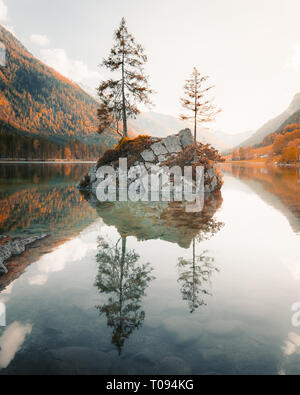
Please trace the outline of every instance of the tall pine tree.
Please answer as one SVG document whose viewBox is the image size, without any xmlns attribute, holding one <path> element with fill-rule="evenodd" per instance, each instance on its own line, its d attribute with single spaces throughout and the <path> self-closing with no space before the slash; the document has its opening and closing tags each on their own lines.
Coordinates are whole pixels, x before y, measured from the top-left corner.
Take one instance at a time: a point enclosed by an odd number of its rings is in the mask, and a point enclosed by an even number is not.
<svg viewBox="0 0 300 395">
<path fill-rule="evenodd" d="M 221 110 L 216 107 L 213 103 L 213 99 L 208 97 L 207 93 L 215 87 L 207 85 L 208 76 L 202 76 L 200 72 L 195 67 L 194 69 L 191 78 L 186 81 L 184 88 L 184 92 L 185 96 L 181 100 L 182 107 L 187 110 L 187 114 L 182 115 L 179 117 L 183 120 L 188 120 L 193 121 L 194 125 L 194 134 L 195 144 L 197 141 L 197 125 L 200 124 L 214 121 L 217 115 Z M 191 111 L 193 113 L 190 115 Z"/>
<path fill-rule="evenodd" d="M 134 38 L 128 31 L 125 19 L 123 18 L 119 28 L 114 35 L 115 42 L 108 57 L 102 61 L 102 66 L 114 73 L 118 74 L 118 78 L 102 81 L 98 89 L 98 95 L 101 101 L 100 107 L 98 111 L 99 125 L 99 133 L 103 133 L 108 127 L 113 127 L 120 135 L 119 128 L 119 122 L 122 121 L 123 125 L 123 136 L 127 137 L 128 133 L 127 118 L 135 118 L 140 112 L 138 104 L 151 104 L 149 97 L 153 92 L 150 88 L 148 82 L 148 78 L 144 73 L 143 65 L 148 61 L 143 48 L 140 44 L 137 44 Z"/>
</svg>

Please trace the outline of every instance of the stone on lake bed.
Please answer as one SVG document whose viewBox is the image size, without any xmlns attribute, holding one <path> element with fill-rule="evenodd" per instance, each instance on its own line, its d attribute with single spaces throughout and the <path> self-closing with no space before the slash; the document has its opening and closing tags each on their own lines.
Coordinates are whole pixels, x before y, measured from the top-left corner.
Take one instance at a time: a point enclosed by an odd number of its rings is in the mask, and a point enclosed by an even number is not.
<svg viewBox="0 0 300 395">
<path fill-rule="evenodd" d="M 0 272 L 2 272 L 7 273 L 8 271 L 5 265 L 4 266 L 4 262 L 12 257 L 19 255 L 20 255 L 25 252 L 26 246 L 30 245 L 34 243 L 47 237 L 47 234 L 37 236 L 33 236 L 26 238 L 11 238 L 7 237 L 2 240 L 8 239 L 6 243 L 1 245 L 0 248 Z"/>
</svg>

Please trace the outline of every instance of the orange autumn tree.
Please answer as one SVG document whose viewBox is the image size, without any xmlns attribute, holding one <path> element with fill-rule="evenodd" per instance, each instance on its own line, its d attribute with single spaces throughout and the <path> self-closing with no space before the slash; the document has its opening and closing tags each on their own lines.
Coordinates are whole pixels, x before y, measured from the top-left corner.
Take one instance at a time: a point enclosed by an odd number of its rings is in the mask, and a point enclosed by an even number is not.
<svg viewBox="0 0 300 395">
<path fill-rule="evenodd" d="M 234 161 L 238 161 L 240 158 L 239 150 L 238 149 L 234 149 L 236 150 L 233 150 L 232 156 L 232 160 Z"/>
<path fill-rule="evenodd" d="M 289 163 L 289 164 L 298 162 L 299 156 L 299 152 L 300 140 L 296 140 L 294 141 L 289 143 L 288 146 L 284 148 L 281 156 L 280 161 L 284 163 Z"/>
<path fill-rule="evenodd" d="M 282 151 L 285 145 L 285 137 L 282 135 L 277 135 L 276 137 L 272 148 L 273 154 L 278 154 L 282 153 Z"/>
</svg>

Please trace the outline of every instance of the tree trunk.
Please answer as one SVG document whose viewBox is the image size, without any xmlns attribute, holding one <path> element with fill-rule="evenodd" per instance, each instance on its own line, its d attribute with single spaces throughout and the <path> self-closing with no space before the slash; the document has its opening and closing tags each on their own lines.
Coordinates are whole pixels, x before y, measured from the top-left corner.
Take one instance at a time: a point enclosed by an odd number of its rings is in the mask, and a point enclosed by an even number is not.
<svg viewBox="0 0 300 395">
<path fill-rule="evenodd" d="M 195 145 L 197 142 L 197 97 L 198 93 L 197 88 L 198 81 L 197 80 L 197 75 L 195 75 L 195 109 L 194 107 L 195 113 L 195 118 L 194 123 L 195 121 L 194 128 L 194 139 Z"/>
<path fill-rule="evenodd" d="M 197 111 L 195 111 L 195 120 L 194 135 L 194 141 L 196 145 L 197 142 Z"/>
<path fill-rule="evenodd" d="M 193 292 L 192 301 L 192 314 L 196 309 L 196 283 L 195 285 L 196 279 L 196 272 L 195 268 L 196 260 L 196 246 L 195 237 L 193 240 L 193 289 L 192 294 Z"/>
<path fill-rule="evenodd" d="M 119 326 L 118 330 L 121 334 L 123 331 L 123 284 L 126 255 L 126 240 L 127 240 L 125 236 L 122 236 L 122 252 L 120 264 L 120 281 L 119 288 L 120 292 L 119 297 Z M 119 355 L 121 356 L 122 351 L 122 347 L 121 344 L 117 344 L 118 348 Z"/>
<path fill-rule="evenodd" d="M 123 122 L 123 133 L 124 137 L 127 137 L 128 134 L 127 129 L 127 117 L 126 108 L 125 89 L 125 68 L 124 61 L 125 63 L 124 46 L 123 48 L 122 69 L 122 104 Z"/>
</svg>

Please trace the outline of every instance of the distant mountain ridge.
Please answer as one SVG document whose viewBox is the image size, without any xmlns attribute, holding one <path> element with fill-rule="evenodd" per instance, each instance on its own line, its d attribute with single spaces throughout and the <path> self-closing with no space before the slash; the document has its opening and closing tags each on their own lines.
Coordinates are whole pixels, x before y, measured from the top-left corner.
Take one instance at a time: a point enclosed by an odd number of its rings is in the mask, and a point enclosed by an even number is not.
<svg viewBox="0 0 300 395">
<path fill-rule="evenodd" d="M 142 112 L 136 119 L 130 120 L 129 124 L 132 131 L 136 134 L 149 134 L 155 137 L 167 137 L 168 135 L 176 133 L 181 130 L 187 128 L 193 130 L 193 126 L 190 122 L 182 121 L 174 116 L 153 112 Z M 223 132 L 215 132 L 210 129 L 202 127 L 198 127 L 198 140 L 201 142 L 210 144 L 222 152 L 231 148 L 242 141 L 251 134 L 251 132 L 247 132 L 235 135 L 227 134 Z"/>
<path fill-rule="evenodd" d="M 271 134 L 282 128 L 285 123 L 298 111 L 300 110 L 300 91 L 294 97 L 291 103 L 286 111 L 266 123 L 259 129 L 249 138 L 242 142 L 238 147 L 244 147 L 257 145 L 263 142 L 266 137 Z"/>
</svg>

